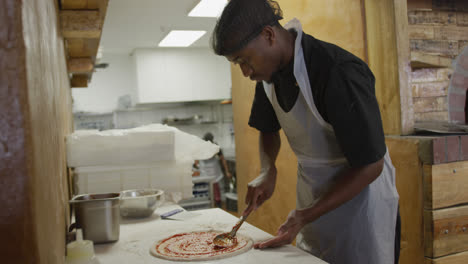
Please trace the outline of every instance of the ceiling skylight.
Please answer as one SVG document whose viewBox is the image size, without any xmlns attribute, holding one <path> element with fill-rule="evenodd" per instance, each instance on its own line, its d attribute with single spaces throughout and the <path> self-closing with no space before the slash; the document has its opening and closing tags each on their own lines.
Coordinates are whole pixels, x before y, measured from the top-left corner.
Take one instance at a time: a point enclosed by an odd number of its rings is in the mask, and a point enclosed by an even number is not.
<svg viewBox="0 0 468 264">
<path fill-rule="evenodd" d="M 193 17 L 218 17 L 222 12 L 227 3 L 227 0 L 201 0 L 198 5 L 193 8 L 188 15 L 188 16 Z"/>
<path fill-rule="evenodd" d="M 160 47 L 187 47 L 191 45 L 197 40 L 203 36 L 206 32 L 206 31 L 183 30 L 173 30 L 169 32 L 169 34 L 157 45 Z"/>
</svg>

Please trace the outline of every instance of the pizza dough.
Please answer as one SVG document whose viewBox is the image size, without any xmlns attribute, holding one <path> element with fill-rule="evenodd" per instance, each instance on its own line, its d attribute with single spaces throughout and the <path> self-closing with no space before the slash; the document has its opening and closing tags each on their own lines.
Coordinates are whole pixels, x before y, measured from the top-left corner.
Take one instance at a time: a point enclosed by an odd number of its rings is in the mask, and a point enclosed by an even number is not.
<svg viewBox="0 0 468 264">
<path fill-rule="evenodd" d="M 212 243 L 214 238 L 219 234 L 224 233 L 219 231 L 197 231 L 199 232 L 180 233 L 164 239 L 153 244 L 153 245 L 150 249 L 151 255 L 164 259 L 176 261 L 189 261 L 210 260 L 229 257 L 243 253 L 252 248 L 253 242 L 250 238 L 240 235 L 236 235 L 237 243 L 233 246 L 225 248 L 221 248 L 216 246 Z"/>
</svg>

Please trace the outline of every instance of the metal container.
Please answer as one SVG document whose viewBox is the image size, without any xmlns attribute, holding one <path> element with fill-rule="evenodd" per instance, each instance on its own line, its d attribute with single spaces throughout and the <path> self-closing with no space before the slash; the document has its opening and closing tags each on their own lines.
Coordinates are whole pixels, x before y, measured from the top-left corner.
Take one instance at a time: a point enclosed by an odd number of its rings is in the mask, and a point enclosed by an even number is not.
<svg viewBox="0 0 468 264">
<path fill-rule="evenodd" d="M 147 217 L 153 214 L 154 210 L 162 204 L 163 200 L 163 191 L 156 189 L 139 189 L 137 190 L 128 190 L 121 192 L 120 212 L 123 217 L 140 218 Z"/>
<path fill-rule="evenodd" d="M 84 240 L 91 240 L 95 243 L 104 243 L 117 241 L 119 239 L 120 229 L 120 193 L 108 193 L 106 194 L 88 194 L 75 196 L 70 202 L 74 207 L 77 228 L 82 228 Z"/>
</svg>

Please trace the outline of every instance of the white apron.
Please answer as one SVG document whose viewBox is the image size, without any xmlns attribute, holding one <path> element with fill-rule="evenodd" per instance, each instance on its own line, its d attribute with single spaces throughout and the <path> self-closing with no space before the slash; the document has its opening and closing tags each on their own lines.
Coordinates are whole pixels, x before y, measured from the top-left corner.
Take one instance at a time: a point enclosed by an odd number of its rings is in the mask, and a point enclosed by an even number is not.
<svg viewBox="0 0 468 264">
<path fill-rule="evenodd" d="M 223 177 L 223 172 L 222 172 L 219 159 L 218 159 L 215 154 L 212 158 L 204 160 L 200 160 L 199 163 L 200 169 L 200 173 L 202 176 L 206 176 L 216 178 L 214 179 L 218 180 Z"/>
<path fill-rule="evenodd" d="M 394 253 L 395 231 L 398 202 L 398 196 L 395 185 L 395 171 L 387 151 L 385 155 L 383 171 L 380 176 L 360 193 L 356 197 L 304 227 L 297 236 L 297 246 L 332 264 L 394 264 Z M 295 45 L 294 74 L 300 88 L 300 92 L 297 100 L 290 112 L 285 113 L 278 103 L 273 86 L 265 82 L 263 83 L 267 96 L 272 104 L 278 119 L 291 147 L 297 156 L 298 160 L 297 209 L 311 207 L 328 189 L 339 174 L 349 166 L 338 144 L 332 126 L 324 121 L 315 106 L 307 73 L 301 44 L 302 30 L 299 21 L 294 19 L 287 24 L 286 28 L 295 28 L 297 32 Z"/>
</svg>

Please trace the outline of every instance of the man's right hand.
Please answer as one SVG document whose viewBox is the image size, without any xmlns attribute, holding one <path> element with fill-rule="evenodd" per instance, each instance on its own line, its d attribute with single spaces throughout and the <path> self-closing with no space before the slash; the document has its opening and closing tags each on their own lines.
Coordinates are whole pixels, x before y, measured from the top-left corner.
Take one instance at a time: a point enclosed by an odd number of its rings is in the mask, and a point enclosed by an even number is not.
<svg viewBox="0 0 468 264">
<path fill-rule="evenodd" d="M 245 200 L 246 204 L 249 206 L 244 210 L 243 215 L 244 216 L 248 215 L 252 210 L 256 210 L 267 200 L 271 197 L 274 191 L 276 182 L 277 170 L 275 166 L 273 166 L 268 169 L 264 169 L 258 177 L 248 184 L 248 189 Z"/>
</svg>

